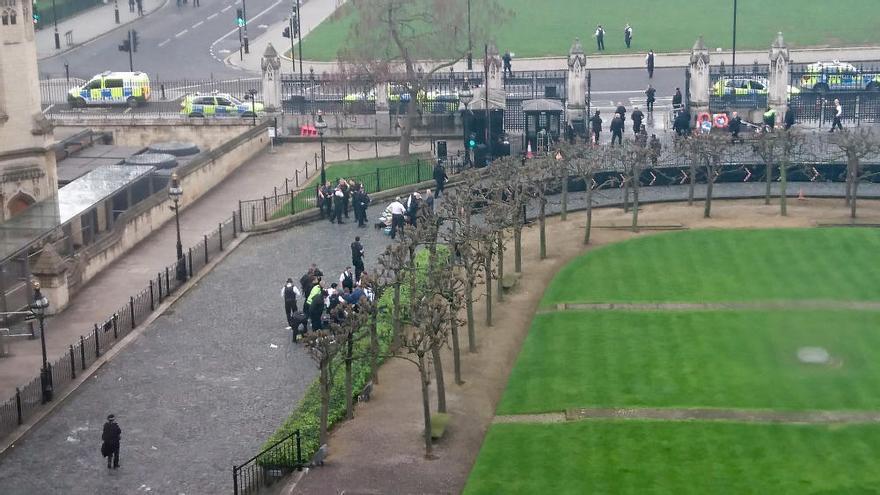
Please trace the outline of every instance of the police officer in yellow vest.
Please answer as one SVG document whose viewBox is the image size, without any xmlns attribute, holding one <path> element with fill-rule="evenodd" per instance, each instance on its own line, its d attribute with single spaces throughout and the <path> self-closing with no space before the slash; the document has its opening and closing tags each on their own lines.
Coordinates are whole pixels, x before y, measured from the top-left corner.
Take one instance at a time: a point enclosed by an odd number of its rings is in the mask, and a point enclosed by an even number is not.
<svg viewBox="0 0 880 495">
<path fill-rule="evenodd" d="M 775 128 L 775 124 L 776 118 L 777 113 L 775 109 L 768 107 L 766 111 L 764 112 L 763 117 L 763 121 L 764 125 L 768 127 L 770 131 Z"/>
<path fill-rule="evenodd" d="M 324 310 L 324 298 L 323 289 L 320 283 L 316 280 L 306 300 L 306 304 L 309 309 L 309 316 L 311 320 L 312 327 L 312 331 L 316 331 L 322 328 L 321 318 Z"/>
</svg>

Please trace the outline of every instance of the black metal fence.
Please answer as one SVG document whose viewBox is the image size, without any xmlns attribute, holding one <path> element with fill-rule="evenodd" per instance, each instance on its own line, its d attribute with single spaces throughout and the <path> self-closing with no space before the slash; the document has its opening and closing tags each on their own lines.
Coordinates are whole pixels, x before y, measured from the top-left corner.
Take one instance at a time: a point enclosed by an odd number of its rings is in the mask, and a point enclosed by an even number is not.
<svg viewBox="0 0 880 495">
<path fill-rule="evenodd" d="M 834 62 L 823 64 L 790 64 L 790 85 L 801 90 L 826 91 L 880 91 L 880 62 L 872 61 L 870 62 L 846 63 Z"/>
<path fill-rule="evenodd" d="M 283 191 L 276 187 L 271 195 L 252 200 L 240 200 L 238 214 L 238 230 L 244 232 L 251 230 L 255 226 L 275 219 L 300 213 L 318 208 L 317 195 L 319 167 L 307 164 L 303 175 L 297 173 L 294 179 L 285 179 Z M 370 194 L 395 188 L 419 183 L 431 179 L 434 165 L 432 161 L 419 159 L 414 163 L 406 165 L 375 168 L 372 172 L 345 177 L 364 185 L 366 192 Z M 463 168 L 463 157 L 460 153 L 448 157 L 445 169 L 448 176 L 456 174 Z M 327 179 L 332 181 L 336 178 L 331 169 L 327 174 Z"/>
<path fill-rule="evenodd" d="M 795 114 L 797 122 L 808 123 L 815 123 L 820 127 L 831 124 L 836 112 L 834 100 L 839 100 L 842 108 L 842 121 L 846 124 L 852 125 L 873 124 L 880 123 L 880 91 L 801 91 L 800 93 L 791 95 L 789 103 Z"/>
<path fill-rule="evenodd" d="M 156 275 L 140 293 L 129 297 L 129 301 L 110 316 L 85 331 L 78 340 L 70 344 L 67 353 L 49 364 L 52 386 L 56 393 L 65 388 L 101 356 L 146 320 L 155 309 L 185 282 L 176 278 L 177 260 Z M 33 416 L 39 409 L 42 403 L 41 376 L 37 375 L 22 387 L 17 387 L 15 395 L 0 403 L 0 437 L 5 437 Z M 218 228 L 203 236 L 202 240 L 188 249 L 185 253 L 187 279 L 200 272 L 210 261 L 217 254 L 237 236 L 237 213 L 233 212 L 232 217 L 218 224 Z M 52 319 L 48 318 L 45 326 L 51 327 Z"/>
<path fill-rule="evenodd" d="M 258 493 L 265 487 L 270 486 L 295 470 L 301 470 L 306 464 L 302 457 L 302 450 L 301 446 L 302 440 L 300 430 L 295 430 L 294 432 L 261 452 L 244 463 L 233 467 L 234 495 L 246 495 Z"/>
<path fill-rule="evenodd" d="M 711 112 L 728 112 L 733 110 L 766 108 L 768 95 L 768 66 L 755 63 L 733 68 L 725 66 L 723 63 L 717 66 L 710 66 L 709 108 Z"/>
</svg>

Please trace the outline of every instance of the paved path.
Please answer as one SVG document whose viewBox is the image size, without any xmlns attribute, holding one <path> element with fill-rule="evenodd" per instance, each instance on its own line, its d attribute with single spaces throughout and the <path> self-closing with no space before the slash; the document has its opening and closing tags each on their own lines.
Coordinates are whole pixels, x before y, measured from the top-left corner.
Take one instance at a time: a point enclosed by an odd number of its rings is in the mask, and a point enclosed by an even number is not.
<svg viewBox="0 0 880 495">
<path fill-rule="evenodd" d="M 675 421 L 723 421 L 769 423 L 806 424 L 859 423 L 880 423 L 880 411 L 791 411 L 694 408 L 577 408 L 568 410 L 564 413 L 555 413 L 495 416 L 492 424 L 515 423 L 550 423 L 597 419 L 625 419 Z"/>
<path fill-rule="evenodd" d="M 866 301 L 803 300 L 780 300 L 774 301 L 739 302 L 693 303 L 670 302 L 664 303 L 567 303 L 559 304 L 552 308 L 545 308 L 538 311 L 538 313 L 548 313 L 571 310 L 578 311 L 723 311 L 727 310 L 746 311 L 773 310 L 804 310 L 815 309 L 838 310 L 863 310 L 880 311 L 880 302 Z"/>
<path fill-rule="evenodd" d="M 99 274 L 76 294 L 66 310 L 47 319 L 47 346 L 50 360 L 56 360 L 81 335 L 87 334 L 96 322 L 101 322 L 125 304 L 129 297 L 141 291 L 158 272 L 174 262 L 176 233 L 173 221 L 169 221 Z M 239 199 L 253 199 L 272 192 L 273 186 L 282 185 L 285 177 L 292 177 L 294 168 L 302 168 L 305 161 L 313 162 L 315 153 L 321 150 L 316 143 L 287 144 L 279 148 L 276 154 L 262 153 L 243 165 L 234 173 L 195 203 L 187 206 L 181 212 L 182 241 L 185 248 L 194 245 L 207 233 L 217 228 L 218 223 L 227 219 L 238 206 Z M 19 340 L 10 345 L 14 356 L 0 359 L 0 396 L 3 400 L 14 395 L 16 386 L 23 385 L 38 374 L 41 359 L 40 340 Z M 332 143 L 326 147 L 328 161 L 343 160 L 348 155 L 344 144 Z M 374 148 L 363 143 L 354 143 L 351 148 L 352 158 L 373 156 Z M 380 154 L 396 153 L 396 147 L 380 147 Z M 426 150 L 426 145 L 414 149 Z"/>
<path fill-rule="evenodd" d="M 142 0 L 143 15 L 139 15 L 137 11 L 130 11 L 127 0 L 117 0 L 117 3 L 110 1 L 60 21 L 57 26 L 60 38 L 61 49 L 56 49 L 54 38 L 55 27 L 51 24 L 42 27 L 35 34 L 38 59 L 42 59 L 62 54 L 75 49 L 88 42 L 157 11 L 166 4 L 169 0 Z M 68 46 L 65 35 L 66 32 L 71 32 L 73 44 Z M 120 24 L 116 24 L 114 11 L 117 5 L 119 10 Z M 120 34 L 118 44 L 126 35 Z"/>
</svg>

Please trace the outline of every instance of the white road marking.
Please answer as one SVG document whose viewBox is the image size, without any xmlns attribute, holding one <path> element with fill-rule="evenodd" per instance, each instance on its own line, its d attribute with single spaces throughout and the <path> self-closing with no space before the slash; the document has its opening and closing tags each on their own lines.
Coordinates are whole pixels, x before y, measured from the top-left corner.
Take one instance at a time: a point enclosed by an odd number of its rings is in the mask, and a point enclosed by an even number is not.
<svg viewBox="0 0 880 495">
<path fill-rule="evenodd" d="M 184 29 L 184 30 L 176 34 L 175 33 L 175 37 L 179 37 L 187 33 L 188 31 L 188 29 Z"/>
<path fill-rule="evenodd" d="M 207 20 L 210 20 L 218 16 L 219 14 L 220 13 L 215 13 L 207 17 Z"/>
<path fill-rule="evenodd" d="M 158 47 L 162 47 L 171 41 L 170 39 L 167 39 L 158 44 Z"/>
<path fill-rule="evenodd" d="M 226 54 L 231 53 L 231 50 L 227 49 L 222 49 L 218 51 L 218 52 L 222 54 Z"/>
<path fill-rule="evenodd" d="M 269 26 L 265 24 L 261 24 L 257 26 L 260 29 L 268 29 Z"/>
<path fill-rule="evenodd" d="M 200 21 L 195 24 L 190 27 L 194 29 L 205 23 L 204 22 L 204 21 Z"/>
<path fill-rule="evenodd" d="M 238 28 L 234 28 L 217 39 L 210 45 L 209 50 L 213 57 L 220 62 L 223 63 L 223 59 L 220 58 L 214 55 L 214 47 L 219 43 L 228 37 L 238 32 Z M 248 20 L 253 21 L 259 17 L 270 11 L 283 2 L 285 0 L 276 0 L 276 1 L 269 6 L 269 7 L 253 16 Z"/>
<path fill-rule="evenodd" d="M 242 2 L 242 0 L 235 0 L 234 4 L 237 5 L 241 4 Z"/>
<path fill-rule="evenodd" d="M 225 12 L 231 9 L 232 7 L 233 6 L 229 5 L 219 11 L 221 12 Z"/>
</svg>

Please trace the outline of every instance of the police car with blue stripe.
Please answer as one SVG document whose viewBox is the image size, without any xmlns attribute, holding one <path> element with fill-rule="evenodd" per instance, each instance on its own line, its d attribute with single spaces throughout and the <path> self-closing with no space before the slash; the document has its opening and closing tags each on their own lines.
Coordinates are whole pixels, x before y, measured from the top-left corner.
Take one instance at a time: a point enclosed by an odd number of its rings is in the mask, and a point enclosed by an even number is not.
<svg viewBox="0 0 880 495">
<path fill-rule="evenodd" d="M 72 106 L 79 107 L 90 105 L 127 105 L 131 107 L 136 107 L 148 101 L 151 93 L 150 82 L 147 74 L 140 72 L 112 72 L 108 71 L 94 76 L 83 86 L 71 89 L 68 94 L 68 101 Z"/>
</svg>

